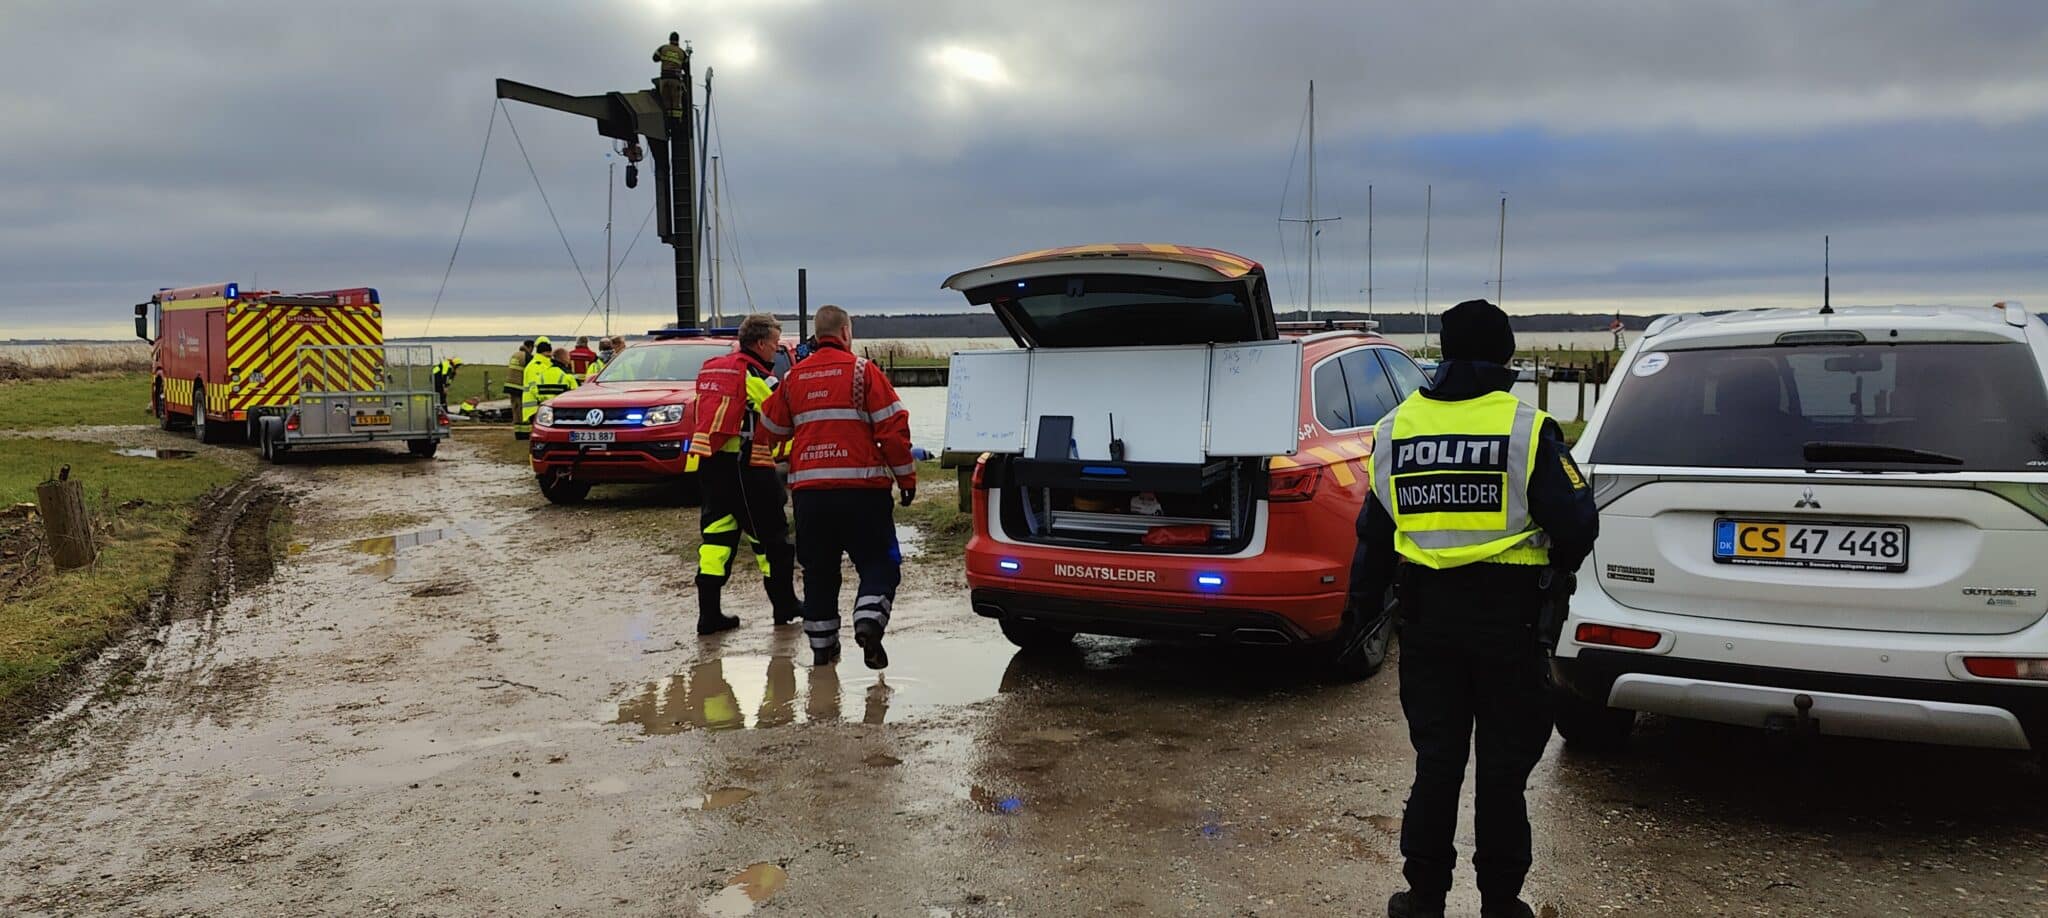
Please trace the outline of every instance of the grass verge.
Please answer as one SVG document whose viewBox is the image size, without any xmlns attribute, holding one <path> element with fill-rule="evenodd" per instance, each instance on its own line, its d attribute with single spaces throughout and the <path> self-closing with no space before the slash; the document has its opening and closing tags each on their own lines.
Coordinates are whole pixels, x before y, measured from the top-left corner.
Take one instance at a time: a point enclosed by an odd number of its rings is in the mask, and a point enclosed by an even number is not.
<svg viewBox="0 0 2048 918">
<path fill-rule="evenodd" d="M 973 529 L 972 512 L 959 509 L 955 469 L 942 469 L 937 461 L 925 461 L 918 464 L 919 493 L 912 506 L 896 508 L 896 521 L 900 524 L 916 526 L 924 538 L 922 560 L 947 560 L 959 558 Z"/>
<path fill-rule="evenodd" d="M 240 478 L 241 471 L 206 459 L 164 460 L 115 456 L 107 445 L 51 439 L 24 438 L 7 441 L 11 460 L 0 468 L 0 506 L 34 500 L 34 487 L 60 466 L 71 465 L 73 479 L 83 483 L 103 547 L 96 563 L 87 569 L 57 574 L 37 552 L 23 551 L 0 560 L 0 725 L 10 721 L 39 683 L 74 666 L 120 635 L 167 580 L 203 496 Z M 11 520 L 18 536 L 31 536 L 22 530 L 40 523 Z M 36 545 L 34 538 L 9 538 L 8 545 Z"/>
<path fill-rule="evenodd" d="M 94 373 L 55 379 L 35 379 L 0 382 L 0 429 L 25 430 L 84 425 L 150 424 L 155 420 L 148 412 L 150 394 L 150 374 L 144 372 Z"/>
</svg>

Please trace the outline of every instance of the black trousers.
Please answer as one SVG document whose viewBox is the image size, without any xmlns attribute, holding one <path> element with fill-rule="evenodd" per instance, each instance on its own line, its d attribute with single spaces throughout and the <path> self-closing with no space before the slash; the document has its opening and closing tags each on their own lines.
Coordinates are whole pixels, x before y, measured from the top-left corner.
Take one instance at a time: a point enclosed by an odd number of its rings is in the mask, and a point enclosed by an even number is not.
<svg viewBox="0 0 2048 918">
<path fill-rule="evenodd" d="M 765 578 L 766 588 L 777 619 L 790 619 L 798 616 L 801 605 L 794 592 L 794 553 L 784 512 L 784 491 L 774 469 L 747 465 L 740 453 L 720 452 L 702 460 L 698 471 L 701 496 L 699 565 L 696 577 L 701 615 L 721 616 L 720 593 L 728 579 L 743 535 L 750 544 Z"/>
<path fill-rule="evenodd" d="M 1429 573 L 1427 584 L 1403 584 L 1399 693 L 1417 764 L 1400 834 L 1405 876 L 1413 892 L 1428 903 L 1440 903 L 1451 885 L 1456 856 L 1454 843 L 1461 785 L 1476 734 L 1476 851 L 1473 860 L 1484 901 L 1506 903 L 1517 899 L 1532 861 L 1531 832 L 1524 795 L 1527 779 L 1548 743 L 1552 725 L 1545 675 L 1547 661 L 1533 628 L 1540 596 L 1534 588 L 1535 568 L 1500 572 L 1497 565 L 1475 565 L 1467 578 L 1454 571 Z"/>
<path fill-rule="evenodd" d="M 813 649 L 829 649 L 839 645 L 841 622 L 838 612 L 842 554 L 851 560 L 858 577 L 853 622 L 874 621 L 886 630 L 900 576 L 900 552 L 895 534 L 891 491 L 877 488 L 801 489 L 793 494 L 797 536 L 797 553 L 804 570 L 804 626 Z"/>
</svg>

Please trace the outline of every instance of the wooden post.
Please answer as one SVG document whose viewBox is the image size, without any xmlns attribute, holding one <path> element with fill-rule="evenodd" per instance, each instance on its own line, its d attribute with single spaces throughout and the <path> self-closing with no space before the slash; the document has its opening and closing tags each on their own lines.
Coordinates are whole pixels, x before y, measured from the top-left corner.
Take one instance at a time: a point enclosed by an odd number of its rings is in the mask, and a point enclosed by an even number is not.
<svg viewBox="0 0 2048 918">
<path fill-rule="evenodd" d="M 91 520 L 81 483 L 69 480 L 70 466 L 62 467 L 56 479 L 43 482 L 36 486 L 38 508 L 44 523 L 45 538 L 55 567 L 60 571 L 85 567 L 96 559 L 97 549 Z"/>
<path fill-rule="evenodd" d="M 1586 419 L 1586 401 L 1585 397 L 1591 369 L 1587 368 L 1584 372 L 1580 373 L 1577 385 L 1577 408 L 1576 419 L 1582 421 Z"/>
<path fill-rule="evenodd" d="M 1537 404 L 1538 409 L 1548 412 L 1549 392 L 1549 377 L 1543 373 L 1539 364 L 1536 372 Z"/>
</svg>

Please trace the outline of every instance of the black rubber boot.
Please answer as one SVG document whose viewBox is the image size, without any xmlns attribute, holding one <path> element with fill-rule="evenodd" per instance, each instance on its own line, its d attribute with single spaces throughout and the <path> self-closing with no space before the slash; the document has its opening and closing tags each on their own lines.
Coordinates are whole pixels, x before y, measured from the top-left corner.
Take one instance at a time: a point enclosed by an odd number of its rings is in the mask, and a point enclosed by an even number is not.
<svg viewBox="0 0 2048 918">
<path fill-rule="evenodd" d="M 1534 918 L 1535 913 L 1531 906 L 1518 899 L 1505 902 L 1482 901 L 1481 918 Z"/>
<path fill-rule="evenodd" d="M 1431 905 L 1421 902 L 1411 891 L 1401 891 L 1392 895 L 1388 901 L 1387 912 L 1389 918 L 1443 918 L 1445 910 L 1441 903 Z"/>
<path fill-rule="evenodd" d="M 888 657 L 882 644 L 883 630 L 879 623 L 872 621 L 861 621 L 854 624 L 855 641 L 863 649 L 863 659 L 867 668 L 877 670 L 885 669 L 888 665 Z"/>
<path fill-rule="evenodd" d="M 738 628 L 741 622 L 737 617 L 723 614 L 720 599 L 720 592 L 721 583 L 708 583 L 700 579 L 698 584 L 699 608 L 697 631 L 700 636 L 711 635 Z"/>
<path fill-rule="evenodd" d="M 778 627 L 794 624 L 802 620 L 802 603 L 795 591 L 792 577 L 786 576 L 771 576 L 766 582 L 767 592 L 773 608 L 773 624 Z"/>
<path fill-rule="evenodd" d="M 840 660 L 841 652 L 839 645 L 828 648 L 814 648 L 814 666 L 820 667 L 834 665 Z"/>
</svg>

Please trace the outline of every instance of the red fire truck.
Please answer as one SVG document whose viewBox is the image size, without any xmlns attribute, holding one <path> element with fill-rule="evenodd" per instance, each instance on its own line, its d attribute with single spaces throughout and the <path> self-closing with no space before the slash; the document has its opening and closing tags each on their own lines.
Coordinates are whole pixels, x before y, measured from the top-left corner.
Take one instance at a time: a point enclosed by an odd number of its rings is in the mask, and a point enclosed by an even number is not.
<svg viewBox="0 0 2048 918">
<path fill-rule="evenodd" d="M 261 444 L 266 458 L 280 459 L 292 446 L 403 439 L 415 454 L 430 455 L 447 432 L 445 416 L 431 390 L 431 350 L 421 347 L 387 348 L 383 344 L 382 310 L 376 289 L 364 287 L 296 294 L 243 290 L 235 283 L 163 289 L 135 308 L 136 334 L 154 345 L 151 410 L 166 430 L 190 425 L 201 442 L 218 442 L 227 431 L 241 431 L 249 442 Z M 305 417 L 308 407 L 316 405 L 319 418 Z"/>
</svg>

